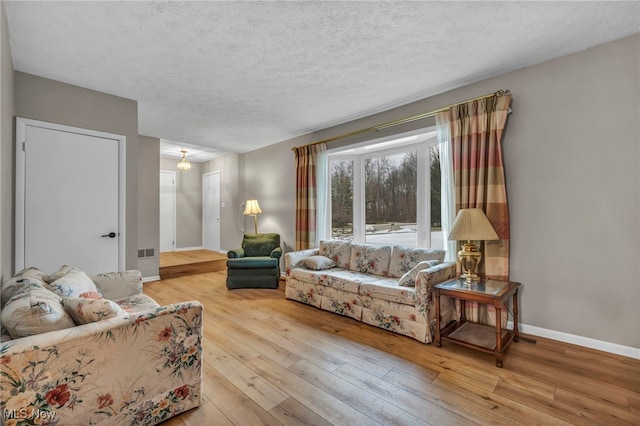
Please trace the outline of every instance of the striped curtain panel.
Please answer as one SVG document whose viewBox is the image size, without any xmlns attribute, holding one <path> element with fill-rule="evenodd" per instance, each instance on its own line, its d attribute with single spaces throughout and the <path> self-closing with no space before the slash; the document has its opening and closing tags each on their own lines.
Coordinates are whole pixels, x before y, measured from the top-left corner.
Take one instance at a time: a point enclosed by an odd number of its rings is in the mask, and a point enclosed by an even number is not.
<svg viewBox="0 0 640 426">
<path fill-rule="evenodd" d="M 451 107 L 449 111 L 451 134 L 455 196 L 455 210 L 466 208 L 481 208 L 489 219 L 500 239 L 496 241 L 485 241 L 481 247 L 483 258 L 477 272 L 498 280 L 509 280 L 509 219 L 501 142 L 512 95 L 507 94 L 472 101 Z M 494 308 L 484 309 L 485 305 L 467 304 L 468 308 L 467 317 L 473 320 L 491 324 L 495 324 Z M 507 321 L 504 314 L 502 320 Z"/>
<path fill-rule="evenodd" d="M 295 238 L 296 250 L 302 250 L 314 247 L 317 241 L 316 224 L 318 176 L 318 163 L 319 153 L 326 150 L 326 144 L 316 144 L 294 148 L 296 172 L 296 209 Z"/>
</svg>

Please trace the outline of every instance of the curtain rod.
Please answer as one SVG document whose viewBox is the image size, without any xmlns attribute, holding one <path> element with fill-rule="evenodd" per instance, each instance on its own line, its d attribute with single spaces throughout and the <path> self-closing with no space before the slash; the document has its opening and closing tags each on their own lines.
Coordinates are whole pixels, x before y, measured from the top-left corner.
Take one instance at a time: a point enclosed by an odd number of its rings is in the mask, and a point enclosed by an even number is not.
<svg viewBox="0 0 640 426">
<path fill-rule="evenodd" d="M 305 146 L 312 146 L 317 144 L 329 142 L 373 131 L 375 131 L 408 123 L 430 117 L 435 115 L 438 113 L 446 111 L 450 108 L 458 105 L 482 99 L 496 96 L 501 96 L 509 94 L 510 90 L 501 90 L 478 97 L 470 99 L 443 107 L 439 109 L 404 118 L 358 130 L 340 135 L 328 138 L 298 147 L 292 147 L 291 150 L 294 151 L 298 148 Z"/>
</svg>

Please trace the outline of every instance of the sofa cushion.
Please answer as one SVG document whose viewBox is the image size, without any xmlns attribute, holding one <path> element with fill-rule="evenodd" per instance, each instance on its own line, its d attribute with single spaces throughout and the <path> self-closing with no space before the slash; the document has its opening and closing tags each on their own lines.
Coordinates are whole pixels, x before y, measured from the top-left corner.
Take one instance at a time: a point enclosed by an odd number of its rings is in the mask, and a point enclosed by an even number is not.
<svg viewBox="0 0 640 426">
<path fill-rule="evenodd" d="M 391 257 L 392 247 L 368 244 L 352 244 L 350 264 L 349 269 L 353 271 L 381 276 L 389 276 L 389 266 Z"/>
<path fill-rule="evenodd" d="M 26 268 L 20 271 L 12 277 L 3 282 L 0 292 L 0 307 L 3 307 L 21 288 L 24 284 L 24 278 L 30 278 L 39 282 L 44 286 L 44 282 L 43 277 L 47 275 L 38 269 L 31 267 L 30 268 Z"/>
<path fill-rule="evenodd" d="M 75 324 L 62 305 L 60 297 L 44 287 L 42 283 L 34 279 L 24 278 L 22 287 L 4 306 L 1 317 L 2 324 L 14 339 L 21 337 L 63 329 L 75 326 Z"/>
<path fill-rule="evenodd" d="M 144 294 L 140 293 L 132 296 L 130 296 L 115 300 L 122 310 L 128 313 L 138 313 L 158 308 L 160 305 L 152 298 Z"/>
<path fill-rule="evenodd" d="M 397 286 L 397 279 L 389 278 L 378 278 L 367 283 L 363 283 L 360 287 L 359 293 L 363 296 L 368 296 L 375 299 L 380 299 L 407 305 L 415 305 L 415 288 Z"/>
<path fill-rule="evenodd" d="M 277 268 L 279 263 L 278 259 L 265 256 L 255 256 L 257 257 L 235 258 L 231 259 L 227 259 L 227 267 L 232 269 L 236 268 L 243 269 L 254 269 L 273 268 Z"/>
<path fill-rule="evenodd" d="M 361 282 L 362 283 L 374 276 L 359 273 L 340 268 L 334 268 L 328 271 L 317 271 L 299 268 L 294 268 L 291 273 L 291 277 L 304 282 L 335 288 L 349 292 L 358 293 Z"/>
<path fill-rule="evenodd" d="M 399 286 L 410 287 L 415 287 L 418 272 L 419 272 L 430 267 L 437 266 L 435 265 L 439 264 L 438 260 L 429 260 L 425 261 L 421 261 L 399 279 L 398 284 Z"/>
<path fill-rule="evenodd" d="M 410 247 L 394 246 L 391 256 L 389 267 L 389 276 L 399 278 L 409 271 L 421 261 L 434 260 L 438 260 L 438 264 L 444 262 L 445 250 L 426 248 L 414 248 Z"/>
<path fill-rule="evenodd" d="M 308 269 L 317 270 L 323 270 L 330 269 L 336 266 L 336 261 L 325 256 L 318 255 L 312 256 L 302 259 L 298 264 Z"/>
<path fill-rule="evenodd" d="M 101 298 L 95 299 L 70 297 L 72 298 L 63 298 L 62 303 L 67 312 L 73 319 L 75 323 L 80 325 L 100 321 L 125 314 L 119 305 L 114 302 L 107 299 Z"/>
<path fill-rule="evenodd" d="M 48 285 L 49 289 L 61 297 L 76 297 L 99 298 L 102 296 L 95 284 L 87 274 L 79 270 L 74 268 Z"/>
<path fill-rule="evenodd" d="M 319 242 L 319 255 L 321 255 L 329 258 L 336 262 L 337 267 L 347 269 L 349 269 L 351 254 L 351 243 L 346 241 L 332 240 L 326 241 L 324 240 Z"/>
</svg>

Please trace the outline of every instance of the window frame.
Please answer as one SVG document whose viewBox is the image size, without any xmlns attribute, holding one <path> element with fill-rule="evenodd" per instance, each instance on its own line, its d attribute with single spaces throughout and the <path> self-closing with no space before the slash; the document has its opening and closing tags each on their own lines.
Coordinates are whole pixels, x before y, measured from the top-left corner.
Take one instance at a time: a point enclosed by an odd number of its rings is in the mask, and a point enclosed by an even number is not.
<svg viewBox="0 0 640 426">
<path fill-rule="evenodd" d="M 415 131 L 393 135 L 388 137 L 370 140 L 357 144 L 327 150 L 327 166 L 330 170 L 327 174 L 327 203 L 326 234 L 319 239 L 332 239 L 332 186 L 331 161 L 353 161 L 353 243 L 365 243 L 366 241 L 365 170 L 366 160 L 383 156 L 402 154 L 412 151 L 416 151 L 418 165 L 417 170 L 416 219 L 416 247 L 431 247 L 431 226 L 430 191 L 431 187 L 430 164 L 430 148 L 439 145 L 434 125 Z M 417 135 L 417 140 L 407 142 L 385 148 L 367 150 L 365 147 L 369 147 Z M 351 152 L 356 150 L 361 152 Z"/>
</svg>

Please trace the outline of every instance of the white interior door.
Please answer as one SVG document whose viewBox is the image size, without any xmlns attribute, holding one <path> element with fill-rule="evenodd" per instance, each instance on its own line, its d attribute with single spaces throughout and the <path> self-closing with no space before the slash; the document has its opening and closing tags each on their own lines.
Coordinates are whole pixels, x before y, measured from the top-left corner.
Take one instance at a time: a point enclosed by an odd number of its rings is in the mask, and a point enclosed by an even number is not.
<svg viewBox="0 0 640 426">
<path fill-rule="evenodd" d="M 160 252 L 167 252 L 174 251 L 176 246 L 175 242 L 176 226 L 176 175 L 175 171 L 160 171 Z"/>
<path fill-rule="evenodd" d="M 125 268 L 124 209 L 124 159 L 125 137 L 65 126 L 18 118 L 16 132 L 16 271 L 31 265 L 52 273 L 64 264 L 69 264 L 80 268 L 90 274 L 121 270 Z"/>
<path fill-rule="evenodd" d="M 220 171 L 208 173 L 203 175 L 203 181 L 202 185 L 203 191 L 203 206 L 202 223 L 203 235 L 202 240 L 204 249 L 216 251 L 220 250 L 220 213 L 221 208 L 220 193 Z"/>
</svg>

